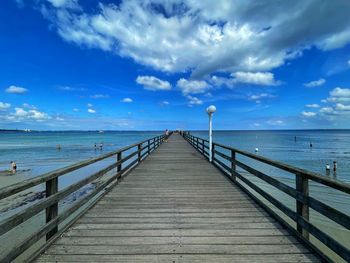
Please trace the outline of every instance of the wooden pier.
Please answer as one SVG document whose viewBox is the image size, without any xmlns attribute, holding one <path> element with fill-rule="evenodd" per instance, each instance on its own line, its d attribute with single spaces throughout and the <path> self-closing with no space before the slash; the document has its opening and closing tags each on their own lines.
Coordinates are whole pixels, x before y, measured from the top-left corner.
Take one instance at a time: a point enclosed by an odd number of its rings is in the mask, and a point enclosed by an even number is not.
<svg viewBox="0 0 350 263">
<path fill-rule="evenodd" d="M 116 187 L 112 190 L 55 242 L 49 248 L 36 262 L 232 262 L 318 262 L 317 258 L 312 252 L 265 212 L 256 203 L 237 187 L 231 184 L 214 166 L 209 163 L 179 135 L 174 135 L 166 142 L 157 151 L 135 169 Z"/>
<path fill-rule="evenodd" d="M 5 234 L 30 219 L 41 211 L 46 210 L 46 224 L 1 256 L 0 262 L 11 262 L 46 236 L 46 242 L 27 257 L 24 262 L 177 262 L 323 262 L 332 260 L 309 241 L 309 235 L 313 235 L 336 253 L 339 259 L 350 260 L 349 249 L 320 230 L 309 221 L 309 208 L 314 209 L 349 230 L 349 216 L 320 202 L 308 195 L 308 181 L 312 180 L 346 193 L 350 193 L 350 186 L 303 170 L 216 143 L 213 144 L 213 163 L 208 162 L 208 141 L 185 133 L 171 135 L 168 141 L 162 136 L 152 138 L 90 160 L 85 161 L 0 190 L 0 200 L 36 185 L 46 183 L 46 198 L 8 218 L 0 222 L 0 235 Z M 239 154 L 293 173 L 297 176 L 295 189 L 242 163 L 237 157 Z M 74 184 L 62 189 L 58 189 L 58 178 L 77 169 L 114 156 L 118 157 L 114 163 Z M 237 168 L 243 169 L 296 199 L 296 211 L 293 211 L 248 180 Z M 113 176 L 97 183 L 95 189 L 87 195 L 59 213 L 58 206 L 63 197 L 115 170 Z M 260 198 L 245 187 L 243 182 L 296 222 L 296 228 L 292 226 L 262 202 Z M 61 226 L 73 213 L 78 213 L 65 225 Z"/>
</svg>

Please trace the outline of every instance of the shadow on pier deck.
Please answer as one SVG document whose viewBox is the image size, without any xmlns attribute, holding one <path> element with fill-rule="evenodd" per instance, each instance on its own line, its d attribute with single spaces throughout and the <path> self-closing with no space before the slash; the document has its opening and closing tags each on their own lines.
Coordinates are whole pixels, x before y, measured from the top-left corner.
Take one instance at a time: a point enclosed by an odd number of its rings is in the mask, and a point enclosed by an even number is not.
<svg viewBox="0 0 350 263">
<path fill-rule="evenodd" d="M 65 232 L 62 237 L 56 240 L 35 262 L 214 262 L 218 263 L 227 262 L 319 262 L 319 258 L 279 223 L 268 214 L 237 186 L 233 184 L 186 141 L 179 134 L 175 134 L 137 167 Z"/>
</svg>

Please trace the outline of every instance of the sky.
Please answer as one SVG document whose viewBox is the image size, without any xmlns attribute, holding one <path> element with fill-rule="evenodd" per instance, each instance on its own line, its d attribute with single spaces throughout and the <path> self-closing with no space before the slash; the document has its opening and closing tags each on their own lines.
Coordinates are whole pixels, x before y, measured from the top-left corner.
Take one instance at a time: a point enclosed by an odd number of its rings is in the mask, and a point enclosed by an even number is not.
<svg viewBox="0 0 350 263">
<path fill-rule="evenodd" d="M 350 128 L 350 0 L 244 0 L 239 1 L 221 0 L 184 1 L 136 0 L 121 1 L 101 0 L 2 0 L 0 7 L 0 129 L 75 130 L 126 130 L 207 129 L 208 117 L 205 110 L 209 105 L 215 105 L 217 109 L 213 119 L 215 129 L 229 130 L 262 129 L 337 129 Z"/>
</svg>

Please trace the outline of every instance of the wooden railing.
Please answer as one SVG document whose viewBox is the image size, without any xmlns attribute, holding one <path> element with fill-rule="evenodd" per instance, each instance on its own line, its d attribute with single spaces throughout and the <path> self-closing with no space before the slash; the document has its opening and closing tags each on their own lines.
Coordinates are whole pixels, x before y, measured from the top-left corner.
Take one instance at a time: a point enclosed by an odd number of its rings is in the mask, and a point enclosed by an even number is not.
<svg viewBox="0 0 350 263">
<path fill-rule="evenodd" d="M 45 183 L 46 187 L 46 194 L 45 198 L 0 221 L 0 234 L 1 236 L 14 229 L 42 211 L 46 209 L 46 223 L 28 237 L 18 243 L 13 245 L 9 251 L 0 257 L 0 262 L 9 262 L 13 260 L 33 245 L 46 236 L 46 243 L 29 256 L 27 262 L 29 262 L 38 254 L 49 245 L 67 229 L 72 224 L 110 190 L 119 180 L 148 156 L 164 141 L 165 136 L 162 135 L 139 142 L 101 156 L 74 164 L 24 181 L 4 188 L 0 189 L 0 200 L 10 197 L 20 192 L 35 186 Z M 58 181 L 60 177 L 81 168 L 98 162 L 116 155 L 116 160 L 111 164 L 101 170 L 90 175 L 79 181 L 60 190 L 58 188 Z M 59 213 L 59 201 L 90 183 L 96 183 L 95 188 L 86 195 Z M 76 211 L 80 212 L 73 218 L 62 228 L 58 230 L 59 225 Z M 103 180 L 97 182 L 106 174 L 116 168 L 115 174 Z"/>
<path fill-rule="evenodd" d="M 346 194 L 350 194 L 350 185 L 345 183 L 339 182 L 315 173 L 263 157 L 244 151 L 230 147 L 217 143 L 212 143 L 212 163 L 224 173 L 230 180 L 236 184 L 273 216 L 328 261 L 329 257 L 324 254 L 320 249 L 310 242 L 309 234 L 313 236 L 346 261 L 350 263 L 350 250 L 331 236 L 310 222 L 309 213 L 310 208 L 314 210 L 348 230 L 350 229 L 350 216 L 320 201 L 309 195 L 309 182 L 312 181 L 330 188 L 338 190 Z M 295 187 L 290 186 L 260 171 L 251 167 L 237 159 L 237 155 L 245 156 L 251 159 L 280 169 L 295 175 Z M 242 173 L 237 171 L 237 167 L 246 172 L 262 180 L 293 198 L 296 203 L 296 211 L 290 208 L 277 199 L 250 180 Z M 196 149 L 209 160 L 209 142 L 208 140 L 193 136 L 186 132 L 182 132 L 183 137 Z M 275 212 L 251 191 L 247 187 L 248 186 L 296 223 L 296 229 L 292 226 L 277 213 Z M 240 182 L 244 182 L 245 186 Z"/>
</svg>

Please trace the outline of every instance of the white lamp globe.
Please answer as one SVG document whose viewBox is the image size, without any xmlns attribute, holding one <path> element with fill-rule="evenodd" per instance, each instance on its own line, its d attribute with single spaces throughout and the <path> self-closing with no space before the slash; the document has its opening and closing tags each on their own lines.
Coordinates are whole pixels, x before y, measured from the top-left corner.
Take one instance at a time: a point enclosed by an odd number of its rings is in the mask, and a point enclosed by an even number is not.
<svg viewBox="0 0 350 263">
<path fill-rule="evenodd" d="M 206 110 L 208 114 L 212 114 L 216 111 L 216 107 L 214 105 L 210 105 Z"/>
</svg>

